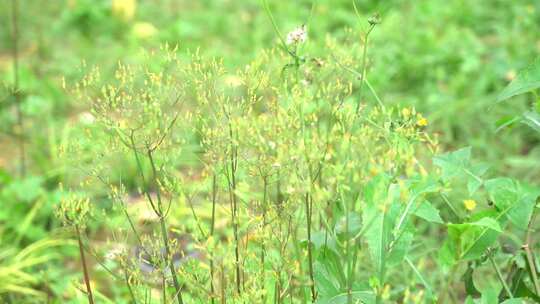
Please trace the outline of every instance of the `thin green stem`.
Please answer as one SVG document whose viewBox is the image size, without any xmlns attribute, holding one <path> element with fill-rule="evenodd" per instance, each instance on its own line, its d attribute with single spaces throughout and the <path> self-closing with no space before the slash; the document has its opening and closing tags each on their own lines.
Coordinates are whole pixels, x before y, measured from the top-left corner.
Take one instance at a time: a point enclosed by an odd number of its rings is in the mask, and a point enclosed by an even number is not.
<svg viewBox="0 0 540 304">
<path fill-rule="evenodd" d="M 533 247 L 532 232 L 533 231 L 532 226 L 536 217 L 536 207 L 533 212 L 529 221 L 527 230 L 526 239 L 526 243 L 522 247 L 526 254 L 527 260 L 531 273 L 531 278 L 537 295 L 540 295 L 540 284 L 537 275 L 537 270 L 533 253 L 530 247 Z"/>
<path fill-rule="evenodd" d="M 142 180 L 143 187 L 143 191 L 153 211 L 159 216 L 160 216 L 160 212 L 157 208 L 149 192 L 144 173 L 141 160 L 140 160 L 137 149 L 135 144 L 134 135 L 133 131 L 130 135 L 130 140 L 131 144 L 129 147 L 133 152 L 134 154 L 138 170 Z"/>
<path fill-rule="evenodd" d="M 496 272 L 498 278 L 501 283 L 502 284 L 505 291 L 510 298 L 514 298 L 513 294 L 510 289 L 500 270 L 498 266 L 495 262 L 491 255 L 491 254 L 488 253 L 488 258 Z"/>
<path fill-rule="evenodd" d="M 423 285 L 425 286 L 428 291 L 428 296 L 430 296 L 433 294 L 433 290 L 430 284 L 428 283 L 420 272 L 411 260 L 407 257 L 405 257 L 405 260 L 410 267 L 411 267 L 413 271 L 420 280 Z"/>
<path fill-rule="evenodd" d="M 357 116 L 358 114 L 360 109 L 361 99 L 362 97 L 363 85 L 365 81 L 367 62 L 367 53 L 368 39 L 370 34 L 376 25 L 372 24 L 371 24 L 369 28 L 364 37 L 364 41 L 362 58 L 361 75 L 361 80 L 360 85 L 358 91 L 358 100 L 355 112 Z"/>
<path fill-rule="evenodd" d="M 17 121 L 18 133 L 17 131 L 19 148 L 20 174 L 23 178 L 26 174 L 26 156 L 24 138 L 24 119 L 21 108 L 21 101 L 19 87 L 19 28 L 18 21 L 19 11 L 18 0 L 12 0 L 12 48 L 13 70 L 14 83 L 13 84 L 13 95 L 15 99 L 15 106 Z"/>
<path fill-rule="evenodd" d="M 124 267 L 124 277 L 126 284 L 128 288 L 129 293 L 133 303 L 136 304 L 137 304 L 137 300 L 134 293 L 130 283 L 129 281 L 129 277 L 127 269 L 127 267 Z"/>
<path fill-rule="evenodd" d="M 263 4 L 263 6 L 270 20 L 276 35 L 279 39 L 282 47 L 286 52 L 294 58 L 296 59 L 297 58 L 296 54 L 287 47 L 287 44 L 282 35 L 276 23 L 272 13 L 268 4 L 267 0 L 262 0 Z"/>
<path fill-rule="evenodd" d="M 92 290 L 91 288 L 90 277 L 84 252 L 82 240 L 81 235 L 81 233 L 78 225 L 75 225 L 76 232 L 78 241 L 79 252 L 80 254 L 81 262 L 83 269 L 84 280 L 86 285 L 86 290 L 89 304 L 94 304 L 94 300 Z"/>
<path fill-rule="evenodd" d="M 458 220 L 462 219 L 461 218 L 460 214 L 458 212 L 449 200 L 447 196 L 444 193 L 440 192 L 440 196 L 444 199 L 443 200 L 453 213 Z"/>
<path fill-rule="evenodd" d="M 346 248 L 345 249 L 346 253 L 347 267 L 347 302 L 348 304 L 352 304 L 352 266 L 350 254 L 350 250 L 349 227 L 349 209 L 345 201 L 344 200 L 343 194 L 341 194 L 341 199 L 343 204 L 345 208 L 345 236 L 346 234 L 345 244 Z"/>
<path fill-rule="evenodd" d="M 263 224 L 262 228 L 264 232 L 265 231 L 267 223 L 267 196 L 268 180 L 266 176 L 264 176 L 263 179 L 263 193 L 262 210 Z M 261 261 L 261 283 L 263 290 L 264 290 L 266 282 L 265 277 L 265 260 L 266 250 L 265 246 L 264 237 L 261 243 L 260 263 Z M 262 296 L 262 303 L 266 302 L 266 296 L 264 293 Z"/>
<path fill-rule="evenodd" d="M 311 225 L 312 205 L 312 201 L 308 192 L 305 195 L 305 207 L 306 211 L 307 229 L 307 234 L 308 242 L 307 242 L 309 275 L 310 281 L 310 287 L 312 299 L 312 303 L 316 301 L 316 294 L 314 277 L 313 262 L 312 246 L 311 239 Z"/>
<path fill-rule="evenodd" d="M 237 161 L 238 163 L 237 154 L 237 149 L 235 145 L 232 127 L 230 119 L 228 125 L 229 131 L 230 149 L 229 170 L 230 170 L 229 174 L 226 174 L 228 180 L 229 190 L 229 194 L 231 210 L 231 214 L 235 244 L 235 258 L 236 280 L 236 289 L 238 294 L 241 294 L 241 288 L 242 284 L 241 282 L 240 259 L 239 248 L 238 225 L 237 203 L 236 188 L 236 179 Z"/>
<path fill-rule="evenodd" d="M 171 253 L 168 234 L 168 231 L 165 220 L 165 217 L 163 213 L 163 205 L 162 203 L 159 184 L 157 180 L 157 172 L 156 168 L 152 154 L 152 150 L 148 149 L 147 151 L 147 155 L 151 165 L 152 172 L 153 182 L 156 187 L 157 202 L 157 206 L 158 214 L 163 242 L 165 251 L 166 259 L 168 259 L 168 263 L 176 293 L 176 297 L 179 304 L 183 304 L 183 300 L 180 285 L 178 281 L 177 274 L 174 263 L 174 259 Z M 150 197 L 150 196 L 147 192 L 147 196 Z"/>
<path fill-rule="evenodd" d="M 211 216 L 210 237 L 213 239 L 215 227 L 215 213 L 216 205 L 217 187 L 216 176 L 214 173 L 212 181 L 212 212 Z M 214 275 L 215 271 L 214 266 L 214 255 L 212 251 L 210 254 L 210 274 L 211 296 L 211 304 L 215 304 L 215 290 Z"/>
</svg>

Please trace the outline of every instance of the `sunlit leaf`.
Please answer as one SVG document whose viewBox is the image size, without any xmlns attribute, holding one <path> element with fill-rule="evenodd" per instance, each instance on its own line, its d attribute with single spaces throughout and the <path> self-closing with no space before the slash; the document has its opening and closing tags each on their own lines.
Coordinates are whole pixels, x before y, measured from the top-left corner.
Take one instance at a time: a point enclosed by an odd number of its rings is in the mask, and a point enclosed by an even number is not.
<svg viewBox="0 0 540 304">
<path fill-rule="evenodd" d="M 442 224 L 443 222 L 442 218 L 440 217 L 439 210 L 432 205 L 429 201 L 425 200 L 424 199 L 413 212 L 413 214 L 429 222 L 438 223 Z"/>
<path fill-rule="evenodd" d="M 497 102 L 501 102 L 510 98 L 517 95 L 529 92 L 540 87 L 540 57 L 530 65 L 530 66 L 523 70 L 519 72 L 515 79 L 499 94 L 497 98 Z"/>
<path fill-rule="evenodd" d="M 497 178 L 486 181 L 486 188 L 490 198 L 498 209 L 502 212 L 504 212 L 512 224 L 520 229 L 526 229 L 534 207 L 537 198 L 540 194 L 539 189 L 528 186 L 509 178 Z"/>
</svg>

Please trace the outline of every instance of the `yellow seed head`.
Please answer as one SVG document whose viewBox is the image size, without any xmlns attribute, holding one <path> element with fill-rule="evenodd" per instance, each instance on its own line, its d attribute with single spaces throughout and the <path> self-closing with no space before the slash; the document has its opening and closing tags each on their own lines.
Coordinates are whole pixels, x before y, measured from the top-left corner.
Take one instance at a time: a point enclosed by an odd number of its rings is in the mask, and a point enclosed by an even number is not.
<svg viewBox="0 0 540 304">
<path fill-rule="evenodd" d="M 405 118 L 409 118 L 411 114 L 411 112 L 409 108 L 403 108 L 401 112 L 403 117 Z"/>
</svg>

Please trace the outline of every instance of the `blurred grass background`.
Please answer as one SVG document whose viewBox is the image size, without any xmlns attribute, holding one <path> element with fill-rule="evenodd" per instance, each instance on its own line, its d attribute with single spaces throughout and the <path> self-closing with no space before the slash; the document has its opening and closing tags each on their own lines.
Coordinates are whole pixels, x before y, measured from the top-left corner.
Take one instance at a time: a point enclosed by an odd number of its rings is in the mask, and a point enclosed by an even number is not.
<svg viewBox="0 0 540 304">
<path fill-rule="evenodd" d="M 508 106 L 494 106 L 494 97 L 516 74 L 536 57 L 540 49 L 540 2 L 520 0 L 508 2 L 503 0 L 477 1 L 452 0 L 446 1 L 358 1 L 359 12 L 367 17 L 376 12 L 380 13 L 383 21 L 373 34 L 369 49 L 369 78 L 384 101 L 414 106 L 429 118 L 431 130 L 439 135 L 442 145 L 451 149 L 471 145 L 477 155 L 497 168 L 528 179 L 538 179 L 540 150 L 536 147 L 539 137 L 525 127 L 512 128 L 496 133 L 497 123 L 522 112 L 527 103 L 526 96 Z M 141 49 L 157 48 L 164 43 L 178 44 L 182 50 L 198 50 L 206 56 L 221 57 L 227 67 L 236 67 L 250 62 L 264 49 L 275 47 L 277 41 L 271 25 L 258 0 L 203 0 L 195 1 L 173 0 L 138 1 L 129 16 L 113 15 L 111 1 L 71 0 L 42 2 L 38 5 L 33 1 L 20 1 L 20 71 L 23 106 L 32 136 L 30 159 L 36 173 L 42 174 L 50 169 L 50 145 L 66 120 L 83 110 L 61 89 L 62 77 L 69 81 L 81 75 L 81 62 L 111 70 L 120 59 L 135 62 L 142 59 Z M 366 25 L 358 23 L 350 0 L 317 0 L 311 13 L 312 1 L 271 1 L 271 7 L 281 31 L 286 32 L 301 24 L 308 22 L 309 37 L 308 52 L 314 55 L 328 53 L 327 42 L 333 39 L 337 44 L 361 37 L 359 30 Z M 0 5 L 0 18 L 4 21 L 0 31 L 0 79 L 7 84 L 12 83 L 10 1 L 3 1 Z M 2 132 L 1 162 L 8 167 L 12 156 L 9 133 L 14 119 L 9 111 L 2 111 L 0 125 Z"/>
<path fill-rule="evenodd" d="M 145 62 L 143 50 L 156 49 L 166 43 L 180 46 L 179 55 L 186 54 L 186 50 L 198 51 L 206 57 L 219 57 L 227 68 L 234 69 L 250 63 L 264 50 L 277 47 L 277 38 L 259 0 L 151 0 L 125 1 L 136 5 L 115 13 L 111 0 L 19 1 L 20 92 L 22 111 L 25 118 L 25 142 L 29 167 L 29 178 L 16 179 L 17 155 L 16 135 L 17 128 L 13 97 L 9 92 L 13 79 L 11 24 L 11 1 L 0 1 L 0 83 L 4 85 L 0 95 L 0 202 L 4 207 L 0 211 L 0 245 L 10 241 L 10 246 L 0 246 L 0 252 L 14 252 L 19 247 L 42 239 L 58 225 L 52 215 L 53 206 L 59 199 L 58 183 L 63 180 L 65 162 L 58 156 L 58 148 L 68 137 L 71 126 L 84 121 L 87 109 L 66 93 L 62 83 L 72 83 L 86 72 L 81 66 L 99 65 L 104 73 L 110 73 L 118 61 Z M 443 151 L 472 145 L 475 158 L 490 164 L 494 169 L 507 175 L 538 183 L 540 179 L 540 136 L 523 125 L 516 125 L 496 132 L 499 125 L 524 111 L 532 101 L 532 96 L 523 95 L 504 105 L 495 105 L 496 95 L 515 77 L 516 73 L 535 59 L 540 51 L 540 2 L 523 0 L 499 0 L 477 1 L 455 0 L 406 1 L 402 0 L 370 1 L 357 1 L 359 11 L 365 20 L 375 12 L 381 13 L 382 22 L 370 37 L 368 78 L 385 103 L 413 106 L 429 120 L 429 131 L 438 135 Z M 350 0 L 278 1 L 269 1 L 278 25 L 283 34 L 302 24 L 307 23 L 309 35 L 306 52 L 315 57 L 325 57 L 330 52 L 350 52 L 359 59 L 361 50 L 361 31 L 367 25 L 358 21 Z M 53 293 L 61 293 L 71 278 L 60 268 L 52 267 L 41 279 L 54 281 Z M 130 165 L 119 163 L 115 171 Z M 75 254 L 66 248 L 66 256 Z"/>
</svg>

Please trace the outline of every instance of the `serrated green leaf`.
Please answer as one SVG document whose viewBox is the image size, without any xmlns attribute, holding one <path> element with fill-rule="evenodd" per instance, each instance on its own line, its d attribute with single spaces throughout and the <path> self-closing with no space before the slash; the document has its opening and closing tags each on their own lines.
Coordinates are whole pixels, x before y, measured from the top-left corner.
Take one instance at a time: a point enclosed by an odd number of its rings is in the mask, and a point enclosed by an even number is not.
<svg viewBox="0 0 540 304">
<path fill-rule="evenodd" d="M 439 210 L 432 205 L 429 201 L 425 200 L 423 200 L 413 212 L 413 214 L 429 222 L 437 223 L 441 224 L 444 222 L 440 216 L 439 211 Z"/>
<path fill-rule="evenodd" d="M 527 276 L 527 270 L 524 268 L 518 268 L 516 265 L 517 263 L 513 265 L 515 269 L 511 278 L 511 289 L 514 296 L 530 298 L 536 301 L 536 302 L 540 302 L 540 297 L 528 288 L 524 281 Z"/>
<path fill-rule="evenodd" d="M 339 293 L 340 286 L 339 282 L 333 274 L 329 272 L 327 268 L 316 262 L 314 265 L 314 277 L 316 289 L 321 297 L 331 296 L 335 295 Z"/>
<path fill-rule="evenodd" d="M 417 197 L 423 194 L 437 192 L 441 187 L 435 178 L 434 178 L 430 176 L 425 176 L 427 177 L 415 178 L 417 179 L 412 179 L 409 186 L 409 191 L 412 193 L 410 194 Z"/>
<path fill-rule="evenodd" d="M 388 266 L 392 266 L 399 265 L 403 260 L 408 252 L 413 240 L 414 234 L 409 231 L 405 231 L 393 245 L 387 257 L 387 261 Z"/>
<path fill-rule="evenodd" d="M 450 262 L 453 258 L 454 261 L 463 260 L 473 260 L 479 258 L 485 253 L 486 249 L 492 245 L 496 240 L 498 236 L 502 231 L 500 225 L 495 219 L 489 217 L 485 217 L 476 221 L 467 223 L 455 224 L 448 224 L 448 230 L 449 244 L 446 244 L 445 253 L 450 256 L 446 257 Z"/>
<path fill-rule="evenodd" d="M 470 195 L 474 194 L 484 182 L 482 177 L 488 170 L 489 166 L 485 164 L 471 164 L 471 147 L 467 147 L 459 150 L 438 156 L 433 159 L 434 164 L 440 168 L 441 168 L 441 176 L 443 180 L 450 180 L 458 178 L 466 180 L 468 190 Z"/>
<path fill-rule="evenodd" d="M 457 262 L 457 254 L 458 256 L 456 244 L 457 242 L 449 237 L 449 238 L 446 239 L 438 253 L 438 263 L 442 266 L 447 268 L 453 265 Z"/>
<path fill-rule="evenodd" d="M 540 87 L 540 57 L 530 65 L 530 66 L 523 70 L 519 72 L 515 79 L 499 94 L 497 98 L 497 102 L 501 102 L 510 98 L 514 96 L 529 92 Z"/>
<path fill-rule="evenodd" d="M 468 191 L 471 196 L 478 190 L 483 183 L 484 182 L 482 178 L 481 177 L 486 173 L 489 168 L 489 165 L 480 163 L 480 164 L 471 165 L 469 169 L 466 168 L 465 171 L 468 177 L 467 184 Z"/>
<path fill-rule="evenodd" d="M 497 178 L 486 181 L 485 186 L 491 200 L 492 200 L 499 211 L 504 212 L 512 224 L 519 229 L 526 229 L 534 207 L 537 198 L 540 194 L 538 189 L 522 184 L 510 178 Z"/>
<path fill-rule="evenodd" d="M 468 167 L 470 162 L 471 151 L 471 147 L 466 147 L 453 152 L 448 153 L 437 156 L 433 158 L 433 163 L 437 166 L 441 168 L 442 177 L 447 180 L 456 177 L 460 175 L 464 172 L 464 169 Z"/>
<path fill-rule="evenodd" d="M 342 259 L 334 252 L 329 250 L 324 252 L 323 254 L 319 254 L 315 263 L 314 264 L 314 280 L 317 291 L 324 297 L 332 297 L 338 294 L 345 283 L 345 276 L 343 272 L 344 267 L 341 262 Z"/>
<path fill-rule="evenodd" d="M 337 254 L 338 254 L 337 243 L 332 233 L 324 231 L 316 231 L 314 232 L 313 232 L 311 237 L 311 241 L 314 246 L 316 251 L 323 251 L 330 250 Z M 306 246 L 307 244 L 307 240 L 305 240 L 306 242 Z"/>
</svg>

